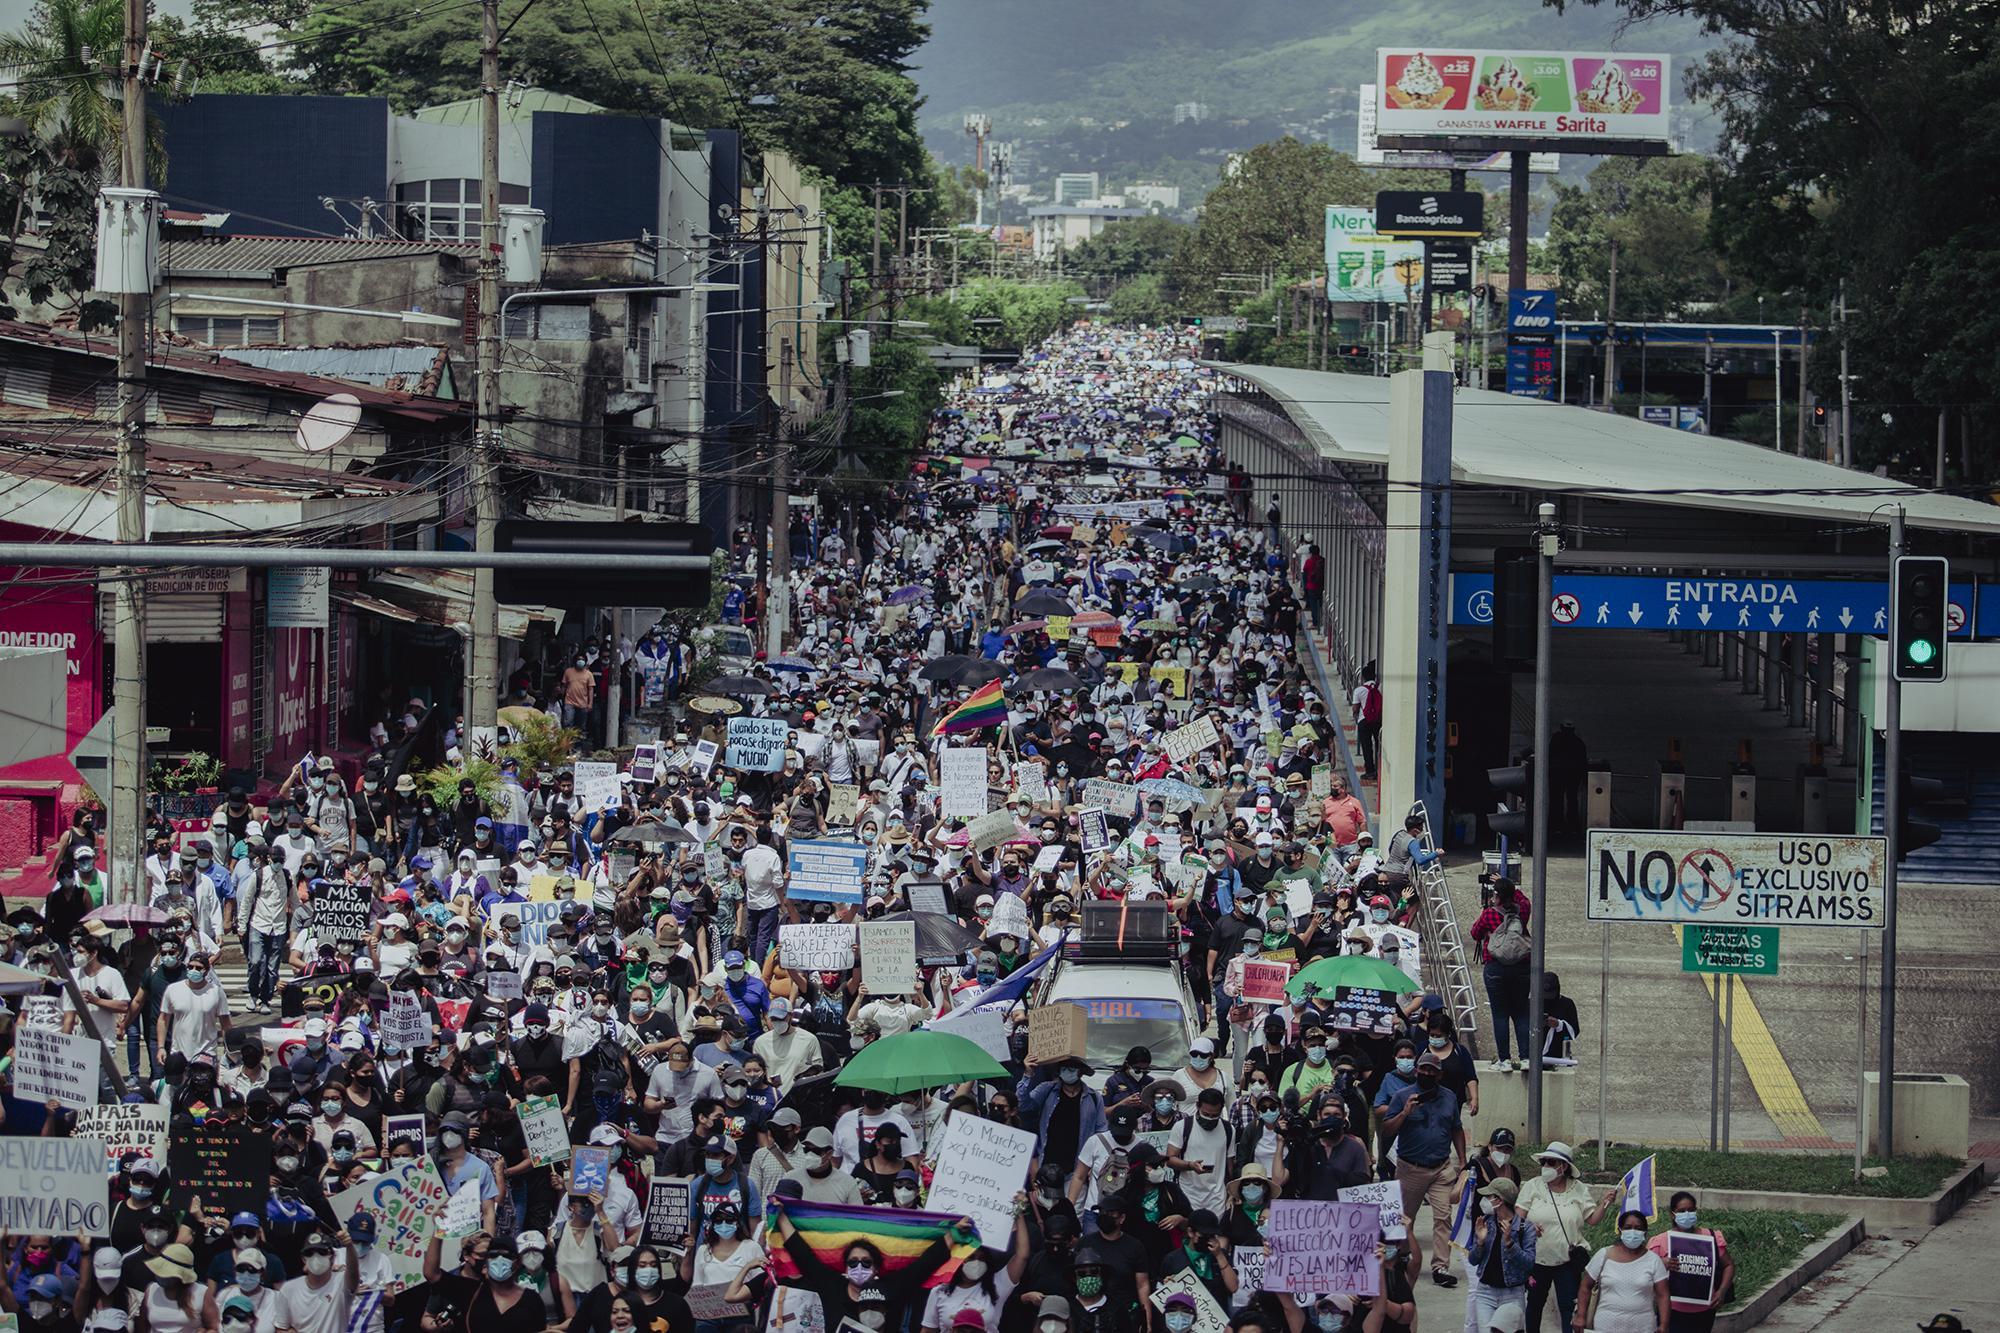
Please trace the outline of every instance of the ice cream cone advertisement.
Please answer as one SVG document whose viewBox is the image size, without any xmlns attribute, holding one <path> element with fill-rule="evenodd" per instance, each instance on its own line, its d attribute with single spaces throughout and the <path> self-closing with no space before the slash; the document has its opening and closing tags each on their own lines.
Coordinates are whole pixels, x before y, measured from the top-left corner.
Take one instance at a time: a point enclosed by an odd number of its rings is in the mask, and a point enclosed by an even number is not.
<svg viewBox="0 0 2000 1333">
<path fill-rule="evenodd" d="M 1540 142 L 1619 140 L 1669 142 L 1669 58 L 1663 55 L 1411 48 L 1378 49 L 1376 133 L 1384 148 L 1453 150 L 1455 141 L 1486 149 L 1497 141 Z"/>
</svg>

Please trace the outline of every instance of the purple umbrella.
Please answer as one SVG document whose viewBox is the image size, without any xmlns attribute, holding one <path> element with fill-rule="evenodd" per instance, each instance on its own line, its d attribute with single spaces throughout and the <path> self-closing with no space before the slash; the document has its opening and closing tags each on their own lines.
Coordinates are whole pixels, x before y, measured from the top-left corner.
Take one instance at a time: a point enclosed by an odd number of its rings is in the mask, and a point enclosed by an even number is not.
<svg viewBox="0 0 2000 1333">
<path fill-rule="evenodd" d="M 930 590 L 924 585 L 909 585 L 891 592 L 884 600 L 886 605 L 905 605 L 929 598 Z"/>
<path fill-rule="evenodd" d="M 166 912 L 156 907 L 134 903 L 112 903 L 96 908 L 86 915 L 85 920 L 101 921 L 110 926 L 126 927 L 164 924 L 169 918 Z"/>
</svg>

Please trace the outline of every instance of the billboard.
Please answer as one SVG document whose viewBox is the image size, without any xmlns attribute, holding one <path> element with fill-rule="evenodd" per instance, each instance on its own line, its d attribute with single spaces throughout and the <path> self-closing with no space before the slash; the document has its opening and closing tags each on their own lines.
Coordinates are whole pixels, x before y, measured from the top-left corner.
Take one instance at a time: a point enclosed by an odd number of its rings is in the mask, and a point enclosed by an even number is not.
<svg viewBox="0 0 2000 1333">
<path fill-rule="evenodd" d="M 1329 302 L 1406 302 L 1422 294 L 1423 242 L 1389 238 L 1376 233 L 1374 208 L 1327 206 L 1325 245 Z"/>
<path fill-rule="evenodd" d="M 1511 164 L 1511 154 L 1504 152 L 1456 152 L 1429 150 L 1384 150 L 1379 146 L 1377 134 L 1378 86 L 1369 82 L 1360 86 L 1355 159 L 1360 165 L 1405 168 L 1507 171 Z M 1529 171 L 1536 173 L 1554 173 L 1560 170 L 1560 154 L 1537 152 L 1529 156 Z"/>
<path fill-rule="evenodd" d="M 1647 54 L 1382 48 L 1377 51 L 1377 134 L 1545 141 L 1608 139 L 1669 142 L 1669 57 Z"/>
</svg>

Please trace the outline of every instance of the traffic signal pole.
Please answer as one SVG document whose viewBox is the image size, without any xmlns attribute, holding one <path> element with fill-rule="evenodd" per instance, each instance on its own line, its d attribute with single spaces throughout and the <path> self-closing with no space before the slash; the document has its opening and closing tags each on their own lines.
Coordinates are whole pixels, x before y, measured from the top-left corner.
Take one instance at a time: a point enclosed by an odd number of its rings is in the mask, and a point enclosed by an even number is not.
<svg viewBox="0 0 2000 1333">
<path fill-rule="evenodd" d="M 1538 589 L 1534 699 L 1534 743 L 1531 774 L 1534 897 L 1530 917 L 1532 947 L 1529 1007 L 1529 1051 L 1525 1053 L 1529 1068 L 1528 1101 L 1530 1141 L 1543 1144 L 1543 1059 L 1545 932 L 1550 901 L 1548 890 L 1549 776 L 1550 703 L 1552 666 L 1551 612 L 1554 559 L 1557 547 L 1555 504 L 1545 502 L 1539 505 L 1537 533 Z"/>
<path fill-rule="evenodd" d="M 1894 1145 L 1895 995 L 1897 964 L 1897 910 L 1898 862 L 1901 854 L 1902 790 L 1902 736 L 1900 663 L 1890 661 L 1885 682 L 1884 831 L 1887 840 L 1883 889 L 1884 919 L 1880 973 L 1880 1018 L 1877 1122 L 1881 1157 L 1894 1157 Z M 1905 552 L 1904 507 L 1899 503 L 1891 508 L 1889 555 L 1891 589 L 1896 586 L 1896 561 Z M 1856 1138 L 1861 1136 L 1861 1106 L 1856 1109 Z"/>
</svg>

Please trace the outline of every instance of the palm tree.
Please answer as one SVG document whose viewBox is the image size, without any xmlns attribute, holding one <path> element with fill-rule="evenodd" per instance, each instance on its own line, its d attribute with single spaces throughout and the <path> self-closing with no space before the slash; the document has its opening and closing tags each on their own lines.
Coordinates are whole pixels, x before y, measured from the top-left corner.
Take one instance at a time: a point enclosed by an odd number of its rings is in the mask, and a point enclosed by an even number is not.
<svg viewBox="0 0 2000 1333">
<path fill-rule="evenodd" d="M 116 161 L 122 136 L 122 110 L 115 79 L 107 72 L 121 57 L 124 32 L 124 0 L 38 0 L 26 24 L 17 32 L 0 34 L 0 109 L 19 117 L 58 162 L 93 174 Z"/>
</svg>

